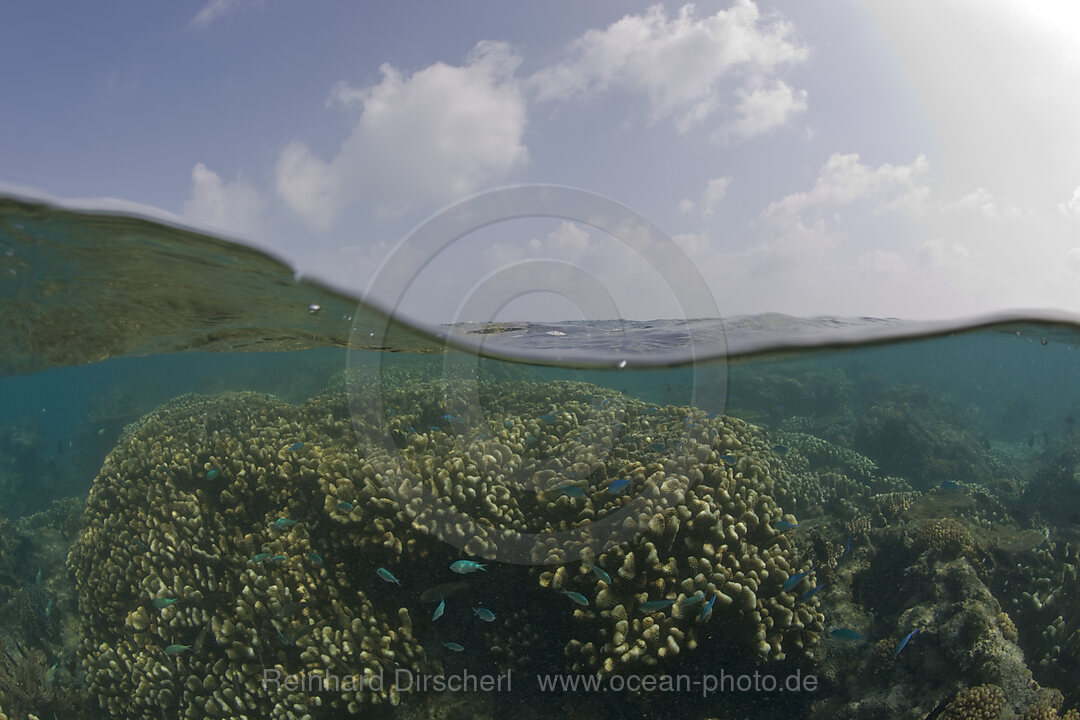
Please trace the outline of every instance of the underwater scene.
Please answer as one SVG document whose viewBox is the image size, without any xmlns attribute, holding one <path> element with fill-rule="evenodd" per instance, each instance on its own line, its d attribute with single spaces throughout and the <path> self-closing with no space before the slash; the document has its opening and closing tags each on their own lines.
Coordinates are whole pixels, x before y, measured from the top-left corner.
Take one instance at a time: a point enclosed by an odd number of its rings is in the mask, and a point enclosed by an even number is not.
<svg viewBox="0 0 1080 720">
<path fill-rule="evenodd" d="M 934 327 L 883 319 L 751 317 L 696 322 L 512 324 L 450 328 L 440 336 L 390 320 L 374 307 L 299 278 L 273 257 L 215 238 L 137 218 L 72 212 L 12 199 L 0 199 L 0 719 L 336 718 L 774 718 L 1080 719 L 1080 431 L 1080 327 L 1056 317 L 999 319 Z"/>
</svg>

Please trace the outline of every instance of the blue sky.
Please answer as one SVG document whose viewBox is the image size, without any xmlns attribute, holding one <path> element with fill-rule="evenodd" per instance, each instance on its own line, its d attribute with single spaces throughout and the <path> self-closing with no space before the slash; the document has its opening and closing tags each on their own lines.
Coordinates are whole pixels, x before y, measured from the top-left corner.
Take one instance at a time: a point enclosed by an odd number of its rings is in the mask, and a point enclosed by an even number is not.
<svg viewBox="0 0 1080 720">
<path fill-rule="evenodd" d="M 1080 309 L 1080 52 L 1080 10 L 1071 2 L 989 0 L 825 2 L 727 0 L 695 3 L 548 2 L 306 3 L 287 0 L 212 0 L 208 3 L 6 3 L 0 11 L 0 60 L 5 68 L 0 116 L 0 189 L 85 206 L 129 209 L 221 232 L 280 254 L 305 273 L 362 295 L 389 251 L 409 230 L 442 207 L 478 192 L 518 183 L 566 184 L 608 196 L 656 223 L 691 257 L 724 315 L 764 312 L 942 318 L 1014 308 Z M 668 278 L 620 242 L 589 227 L 552 219 L 510 222 L 471 235 L 440 257 L 411 285 L 401 311 L 429 322 L 494 319 L 457 315 L 482 279 L 522 261 L 552 259 L 578 266 L 607 290 L 624 318 L 678 317 Z M 498 317 L 588 317 L 591 312 L 550 293 L 508 300 Z"/>
</svg>

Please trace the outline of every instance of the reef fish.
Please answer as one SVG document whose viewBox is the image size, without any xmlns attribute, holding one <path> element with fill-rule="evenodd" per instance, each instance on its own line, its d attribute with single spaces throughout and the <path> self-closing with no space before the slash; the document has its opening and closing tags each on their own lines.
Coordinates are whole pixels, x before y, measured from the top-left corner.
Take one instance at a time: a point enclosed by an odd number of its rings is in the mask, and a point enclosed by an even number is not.
<svg viewBox="0 0 1080 720">
<path fill-rule="evenodd" d="M 863 639 L 863 636 L 859 633 L 848 628 L 838 627 L 829 630 L 829 635 L 834 638 L 847 641 L 857 641 Z"/>
<path fill-rule="evenodd" d="M 54 601 L 54 598 L 50 597 L 46 604 L 44 610 L 44 614 L 47 619 L 50 616 Z"/>
<path fill-rule="evenodd" d="M 914 629 L 906 636 L 902 639 L 893 652 L 893 656 L 895 659 L 906 646 L 907 646 L 909 642 L 919 631 L 918 629 Z"/>
<path fill-rule="evenodd" d="M 339 510 L 342 510 L 347 512 L 352 510 L 354 506 L 352 503 L 345 501 L 340 501 L 337 506 Z"/>
<path fill-rule="evenodd" d="M 591 571 L 601 580 L 608 585 L 612 585 L 612 578 L 605 570 L 597 565 L 593 564 L 590 567 Z"/>
<path fill-rule="evenodd" d="M 679 602 L 679 606 L 682 608 L 690 608 L 699 604 L 705 600 L 705 596 L 702 594 L 698 594 L 694 595 L 691 595 Z"/>
<path fill-rule="evenodd" d="M 824 583 L 816 586 L 802 594 L 798 599 L 799 602 L 806 602 L 815 596 L 819 591 L 825 587 Z"/>
<path fill-rule="evenodd" d="M 809 570 L 804 572 L 798 573 L 790 577 L 783 585 L 780 592 L 787 592 L 798 586 L 809 574 Z"/>
<path fill-rule="evenodd" d="M 589 606 L 589 601 L 585 596 L 575 591 L 563 590 L 562 593 L 571 599 L 575 603 L 582 606 Z"/>
<path fill-rule="evenodd" d="M 287 529 L 296 523 L 296 521 L 288 518 L 279 518 L 273 522 L 273 527 L 279 530 Z"/>
<path fill-rule="evenodd" d="M 191 645 L 175 644 L 171 644 L 164 649 L 164 652 L 169 655 L 178 655 L 188 650 L 192 647 Z"/>
<path fill-rule="evenodd" d="M 435 621 L 444 614 L 445 610 L 445 600 L 441 599 L 438 605 L 435 609 L 432 616 L 432 620 Z"/>
<path fill-rule="evenodd" d="M 786 446 L 778 444 L 778 445 L 773 446 L 773 450 L 779 454 L 786 454 L 788 449 Z"/>
<path fill-rule="evenodd" d="M 163 609 L 168 607 L 177 602 L 178 602 L 178 598 L 154 598 L 152 602 L 153 607 L 157 609 Z"/>
<path fill-rule="evenodd" d="M 772 527 L 778 531 L 782 533 L 794 529 L 798 527 L 798 525 L 790 522 L 781 520 L 773 523 Z"/>
<path fill-rule="evenodd" d="M 737 458 L 732 455 L 728 454 L 726 455 L 720 456 L 720 460 L 727 466 L 735 466 L 737 463 Z"/>
<path fill-rule="evenodd" d="M 486 566 L 478 562 L 469 560 L 459 560 L 451 564 L 450 569 L 454 572 L 460 574 L 468 574 L 478 571 L 482 571 L 486 572 Z"/>
<path fill-rule="evenodd" d="M 945 480 L 939 484 L 939 487 L 943 493 L 959 493 L 963 491 L 963 487 L 955 481 Z"/>
<path fill-rule="evenodd" d="M 568 496 L 577 499 L 581 499 L 586 497 L 584 491 L 579 487 L 572 485 L 566 485 L 556 488 Z"/>
<path fill-rule="evenodd" d="M 708 602 L 702 609 L 699 615 L 699 620 L 704 621 L 710 618 L 713 606 L 716 600 L 717 596 L 715 593 L 712 598 Z"/>
<path fill-rule="evenodd" d="M 256 563 L 260 563 L 266 560 L 270 557 L 270 553 L 262 552 L 253 556 L 252 562 Z"/>
<path fill-rule="evenodd" d="M 448 641 L 443 641 L 443 646 L 450 650 L 454 652 L 460 652 L 464 651 L 464 647 L 456 642 Z"/>
<path fill-rule="evenodd" d="M 617 494 L 629 485 L 631 481 L 630 478 L 621 478 L 612 482 L 608 487 L 606 491 L 609 494 Z"/>
<path fill-rule="evenodd" d="M 474 615 L 484 622 L 494 622 L 496 618 L 495 614 L 491 610 L 481 607 L 473 608 Z"/>
<path fill-rule="evenodd" d="M 556 421 L 556 415 L 552 414 L 546 414 L 540 416 L 540 420 L 547 424 L 554 424 Z"/>
<path fill-rule="evenodd" d="M 401 582 L 387 569 L 381 567 L 377 569 L 377 574 L 379 578 L 388 583 L 392 583 L 400 586 Z"/>
<path fill-rule="evenodd" d="M 211 481 L 215 480 L 220 474 L 220 470 L 216 469 L 212 469 L 206 473 L 206 480 Z"/>
<path fill-rule="evenodd" d="M 317 564 L 322 564 L 324 561 L 322 557 L 316 552 L 312 551 L 312 552 L 308 553 L 307 557 L 313 562 Z"/>
<path fill-rule="evenodd" d="M 664 609 L 674 604 L 675 600 L 673 599 L 659 599 L 657 600 L 652 600 L 644 602 L 639 605 L 640 609 L 646 612 L 652 612 Z"/>
<path fill-rule="evenodd" d="M 851 552 L 851 546 L 853 538 L 853 534 L 849 534 L 849 536 L 846 541 L 843 548 L 842 556 L 848 556 Z"/>
</svg>

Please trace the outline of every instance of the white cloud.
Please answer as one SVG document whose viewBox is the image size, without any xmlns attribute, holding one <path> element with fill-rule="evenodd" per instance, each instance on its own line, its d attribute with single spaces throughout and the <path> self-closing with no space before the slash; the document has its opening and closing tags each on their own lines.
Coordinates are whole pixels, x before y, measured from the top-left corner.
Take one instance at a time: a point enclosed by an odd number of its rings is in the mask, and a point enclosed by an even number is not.
<svg viewBox="0 0 1080 720">
<path fill-rule="evenodd" d="M 209 0 L 199 11 L 193 19 L 192 24 L 198 26 L 204 26 L 209 24 L 219 18 L 235 11 L 246 4 L 251 4 L 251 0 Z"/>
<path fill-rule="evenodd" d="M 223 182 L 219 175 L 206 167 L 203 163 L 197 163 L 192 170 L 192 188 L 184 209 L 184 217 L 191 222 L 238 234 L 251 234 L 257 228 L 262 206 L 260 195 L 251 184 L 241 179 L 227 183 Z"/>
<path fill-rule="evenodd" d="M 1061 213 L 1065 215 L 1071 215 L 1077 218 L 1080 218 L 1080 185 L 1073 192 L 1072 196 L 1067 202 L 1059 203 L 1058 208 Z"/>
<path fill-rule="evenodd" d="M 763 17 L 752 0 L 736 0 L 730 8 L 704 18 L 696 18 L 693 4 L 684 5 L 675 18 L 669 18 L 662 5 L 654 5 L 641 15 L 628 15 L 604 29 L 587 30 L 572 46 L 570 59 L 534 73 L 529 82 L 541 100 L 565 98 L 616 89 L 644 96 L 648 101 L 653 121 L 671 117 L 680 133 L 689 130 L 728 105 L 733 86 L 739 85 L 736 124 L 744 138 L 775 128 L 805 106 L 806 95 L 771 77 L 782 69 L 806 60 L 809 50 L 794 37 L 793 25 L 778 16 Z M 750 126 L 755 120 L 764 123 L 761 129 Z"/>
<path fill-rule="evenodd" d="M 965 210 L 979 212 L 986 220 L 994 220 L 1016 218 L 1021 214 L 1019 208 L 1006 201 L 998 201 L 989 191 L 981 187 L 962 197 L 950 206 L 951 209 Z"/>
<path fill-rule="evenodd" d="M 940 237 L 926 241 L 920 246 L 919 255 L 923 265 L 936 269 L 952 267 L 964 264 L 970 259 L 971 253 L 963 243 L 952 241 L 948 241 Z"/>
<path fill-rule="evenodd" d="M 740 88 L 736 93 L 739 99 L 737 106 L 737 116 L 730 126 L 730 132 L 739 138 L 748 138 L 769 132 L 788 123 L 791 118 L 807 110 L 807 92 L 803 90 L 797 91 L 781 80 L 776 80 L 772 85 L 753 88 Z"/>
<path fill-rule="evenodd" d="M 861 162 L 858 154 L 842 154 L 836 153 L 822 166 L 811 190 L 789 194 L 780 200 L 772 203 L 763 211 L 762 218 L 766 223 L 783 226 L 804 224 L 807 216 L 812 216 L 835 206 L 846 205 L 862 199 L 877 199 L 880 208 L 886 209 L 910 206 L 913 198 L 925 197 L 927 190 L 917 182 L 917 178 L 928 170 L 930 164 L 922 154 L 909 165 L 882 164 L 875 168 Z"/>
<path fill-rule="evenodd" d="M 282 152 L 277 165 L 277 191 L 291 209 L 317 228 L 328 228 L 343 209 L 354 203 L 370 203 L 379 214 L 386 216 L 455 199 L 502 179 L 529 160 L 523 137 L 527 116 L 524 97 L 514 73 L 521 61 L 506 44 L 485 41 L 477 44 L 461 67 L 437 62 L 408 76 L 388 64 L 381 66 L 382 82 L 364 89 L 338 83 L 329 101 L 359 110 L 357 123 L 332 160 L 322 161 L 300 142 L 290 143 Z"/>
<path fill-rule="evenodd" d="M 708 182 L 698 201 L 687 198 L 682 199 L 679 203 L 678 208 L 680 212 L 687 213 L 699 208 L 702 219 L 708 219 L 713 216 L 716 204 L 726 196 L 727 190 L 733 179 L 732 177 L 722 177 L 712 179 Z"/>
</svg>

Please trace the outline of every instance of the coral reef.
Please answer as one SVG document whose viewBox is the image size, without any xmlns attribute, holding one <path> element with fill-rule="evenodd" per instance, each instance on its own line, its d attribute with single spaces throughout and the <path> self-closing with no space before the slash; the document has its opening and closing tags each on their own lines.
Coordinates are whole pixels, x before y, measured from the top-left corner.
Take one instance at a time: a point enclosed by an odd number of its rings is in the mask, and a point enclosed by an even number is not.
<svg viewBox="0 0 1080 720">
<path fill-rule="evenodd" d="M 463 557 L 438 538 L 454 540 L 470 557 L 502 559 L 508 550 L 555 570 L 499 565 L 500 584 L 529 578 L 565 604 L 534 607 L 532 621 L 549 623 L 550 633 L 524 636 L 539 654 L 561 641 L 573 666 L 603 673 L 659 664 L 696 647 L 698 634 L 710 621 L 727 634 L 726 645 L 764 661 L 811 655 L 823 623 L 815 601 L 797 601 L 816 581 L 788 538 L 771 526 L 787 516 L 771 497 L 771 456 L 764 436 L 743 422 L 679 408 L 649 406 L 582 383 L 497 383 L 483 389 L 484 417 L 469 407 L 467 390 L 414 381 L 382 392 L 383 418 L 374 399 L 362 396 L 350 416 L 340 396 L 323 396 L 297 407 L 261 395 L 238 393 L 212 398 L 186 396 L 160 408 L 129 430 L 107 458 L 88 499 L 84 528 L 69 555 L 82 621 L 82 666 L 90 692 L 114 718 L 211 717 L 240 713 L 286 719 L 315 713 L 317 706 L 357 713 L 365 703 L 400 702 L 394 688 L 338 687 L 316 695 L 260 684 L 263 667 L 289 674 L 333 671 L 364 677 L 398 669 L 438 672 L 447 656 L 423 607 L 375 574 L 376 567 L 392 578 L 445 578 L 450 563 Z M 508 616 L 484 630 L 485 644 L 503 664 L 528 666 L 530 650 L 515 646 L 523 631 Z M 663 598 L 681 601 L 695 592 L 716 600 L 707 613 L 680 604 L 646 613 L 640 603 Z M 589 607 L 572 609 L 559 589 L 587 594 Z M 588 569 L 588 562 L 610 569 L 611 587 Z M 609 492 L 614 479 L 630 479 L 626 493 Z M 781 592 L 785 579 L 805 570 L 800 584 Z M 490 572 L 472 582 L 479 590 L 496 573 Z"/>
</svg>

